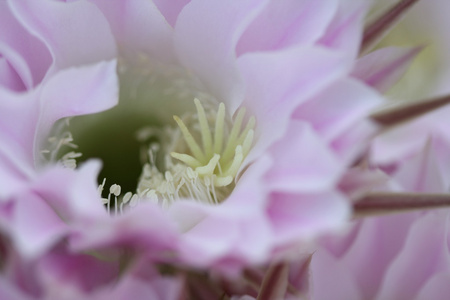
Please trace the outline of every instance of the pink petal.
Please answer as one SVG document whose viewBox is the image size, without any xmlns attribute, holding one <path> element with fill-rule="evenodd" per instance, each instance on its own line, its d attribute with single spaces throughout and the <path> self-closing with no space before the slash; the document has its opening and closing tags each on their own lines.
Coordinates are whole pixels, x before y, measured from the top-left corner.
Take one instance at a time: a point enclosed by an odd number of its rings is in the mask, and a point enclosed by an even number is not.
<svg viewBox="0 0 450 300">
<path fill-rule="evenodd" d="M 450 267 L 450 258 L 448 246 L 448 212 L 444 211 L 438 212 L 431 212 L 419 220 L 412 226 L 403 249 L 398 255 L 396 260 L 392 263 L 385 276 L 381 290 L 378 295 L 379 299 L 412 299 L 420 290 L 425 285 L 427 280 L 434 274 L 446 270 Z"/>
<path fill-rule="evenodd" d="M 248 53 L 239 57 L 238 62 L 247 87 L 246 98 L 244 104 L 257 119 L 257 134 L 258 141 L 247 158 L 249 160 L 260 155 L 270 144 L 283 136 L 287 128 L 290 117 L 296 107 L 304 101 L 320 92 L 348 71 L 349 65 L 347 60 L 340 55 L 323 48 L 311 46 L 313 47 L 292 47 L 284 51 L 257 53 Z"/>
<path fill-rule="evenodd" d="M 38 91 L 35 90 L 27 93 L 14 93 L 5 89 L 0 89 L 0 141 L 0 152 L 8 157 L 15 162 L 14 164 L 23 170 L 27 169 L 34 165 L 33 158 L 33 145 L 39 109 Z"/>
<path fill-rule="evenodd" d="M 439 164 L 432 146 L 432 142 L 430 140 L 425 146 L 423 151 L 407 161 L 393 174 L 393 178 L 407 191 L 411 191 L 427 193 L 441 193 L 446 191 L 447 184 L 445 183 L 442 175 L 439 169 Z"/>
<path fill-rule="evenodd" d="M 359 300 L 363 299 L 358 290 L 358 288 L 354 281 L 352 274 L 350 274 L 346 266 L 335 259 L 324 250 L 317 250 L 315 253 L 311 262 L 311 285 L 314 289 L 312 292 L 312 299 L 317 300 Z"/>
<path fill-rule="evenodd" d="M 174 28 L 179 14 L 186 4 L 187 4 L 192 0 L 174 0 L 170 1 L 162 0 L 153 0 L 154 3 L 158 8 L 169 24 Z"/>
<path fill-rule="evenodd" d="M 434 112 L 423 117 L 407 123 L 396 126 L 384 132 L 373 140 L 372 144 L 371 153 L 373 161 L 379 164 L 388 164 L 399 159 L 403 159 L 420 151 L 426 143 L 435 130 L 437 124 L 438 127 L 447 123 L 443 121 L 440 126 L 435 114 Z M 447 112 L 447 108 L 443 108 L 440 112 Z"/>
<path fill-rule="evenodd" d="M 427 300 L 431 299 L 436 300 L 446 300 L 450 294 L 450 285 L 448 284 L 450 281 L 450 273 L 448 271 L 437 274 L 430 279 L 420 291 L 418 295 L 415 299 L 420 300 Z"/>
<path fill-rule="evenodd" d="M 366 151 L 368 146 L 368 142 L 372 139 L 375 134 L 379 132 L 379 127 L 375 123 L 370 120 L 365 119 L 355 123 L 354 125 L 341 135 L 331 142 L 331 146 L 334 150 L 335 154 L 340 157 L 341 161 L 349 165 L 354 163 L 356 158 L 357 160 L 365 150 Z"/>
<path fill-rule="evenodd" d="M 67 231 L 67 226 L 51 208 L 47 204 L 42 198 L 32 193 L 24 193 L 15 202 L 14 216 L 12 225 L 14 232 L 12 236 L 16 244 L 16 246 L 23 255 L 27 257 L 36 257 L 42 254 L 57 243 Z"/>
<path fill-rule="evenodd" d="M 270 150 L 273 155 L 274 165 L 266 174 L 265 179 L 271 190 L 283 192 L 315 192 L 325 190 L 334 186 L 343 171 L 343 167 L 326 145 L 312 130 L 307 123 L 292 121 L 284 138 L 273 145 Z"/>
<path fill-rule="evenodd" d="M 350 216 L 350 206 L 346 199 L 340 194 L 336 192 L 329 192 L 325 191 L 321 193 L 311 194 L 273 194 L 269 205 L 268 212 L 276 234 L 277 241 L 284 242 L 294 241 L 300 238 L 311 238 L 322 232 L 332 230 L 338 230 Z"/>
<path fill-rule="evenodd" d="M 93 293 L 98 288 L 112 281 L 117 279 L 116 277 L 119 271 L 118 263 L 113 261 L 101 260 L 96 257 L 89 255 L 83 255 L 60 253 L 56 251 L 43 257 L 37 262 L 36 273 L 39 277 L 38 279 L 42 287 L 46 294 L 55 298 L 59 298 L 64 299 L 71 294 L 76 294 L 80 297 L 82 292 L 89 292 Z"/>
<path fill-rule="evenodd" d="M 321 37 L 334 15 L 337 8 L 337 1 L 330 1 L 323 3 L 305 0 L 279 0 L 270 2 L 256 19 L 250 25 L 241 38 L 237 47 L 237 52 L 239 56 L 247 52 L 276 50 L 300 44 L 312 44 Z"/>
<path fill-rule="evenodd" d="M 377 106 L 383 102 L 383 98 L 371 89 L 357 81 L 350 78 L 344 78 L 336 82 L 322 92 L 313 99 L 299 106 L 294 114 L 294 118 L 307 121 L 311 123 L 314 129 L 324 136 L 326 140 L 330 141 L 352 128 L 356 123 L 364 118 Z"/>
<path fill-rule="evenodd" d="M 248 0 L 230 3 L 219 0 L 198 0 L 186 5 L 178 18 L 175 29 L 175 46 L 176 52 L 182 64 L 196 75 L 204 84 L 210 93 L 220 101 L 225 101 L 231 113 L 240 105 L 243 97 L 244 87 L 235 62 L 235 48 L 238 41 L 245 29 L 263 8 L 268 1 Z"/>
<path fill-rule="evenodd" d="M 96 220 L 101 221 L 105 219 L 109 219 L 109 216 L 104 208 L 100 197 L 97 191 L 97 179 L 101 164 L 97 161 L 90 160 L 81 165 L 76 171 L 59 167 L 54 167 L 47 170 L 42 174 L 33 182 L 32 187 L 35 192 L 42 196 L 50 207 L 57 212 L 61 218 L 70 223 L 80 221 Z"/>
<path fill-rule="evenodd" d="M 16 71 L 9 62 L 8 60 L 3 57 L 0 56 L 0 86 L 15 91 L 21 91 L 26 89 L 25 85 L 24 84 Z M 0 49 L 0 53 L 2 52 Z"/>
<path fill-rule="evenodd" d="M 367 219 L 363 221 L 358 231 L 357 238 L 351 243 L 350 247 L 342 258 L 341 261 L 353 275 L 359 287 L 364 299 L 369 299 L 374 298 L 382 283 L 387 269 L 403 247 L 409 228 L 417 216 L 417 214 L 404 214 L 398 215 Z"/>
<path fill-rule="evenodd" d="M 49 49 L 54 61 L 53 69 L 60 69 L 76 65 L 88 64 L 104 60 L 108 60 L 116 57 L 116 49 L 114 40 L 107 23 L 103 16 L 94 5 L 86 1 L 78 1 L 70 3 L 65 3 L 54 1 L 30 0 L 15 0 L 8 2 L 12 10 L 16 17 L 26 29 L 45 43 Z"/>
<path fill-rule="evenodd" d="M 86 250 L 107 248 L 113 246 L 124 246 L 141 251 L 144 249 L 148 250 L 146 255 L 152 257 L 154 256 L 161 260 L 160 253 L 166 251 L 172 251 L 177 244 L 177 230 L 160 208 L 150 203 L 140 203 L 137 209 L 132 209 L 124 214 L 113 217 L 91 218 L 84 222 L 81 215 L 77 224 L 73 226 L 74 232 L 70 240 L 70 246 L 76 251 L 86 251 Z M 96 200 L 91 198 L 92 201 Z"/>
<path fill-rule="evenodd" d="M 125 58 L 135 60 L 138 56 L 147 55 L 156 56 L 158 60 L 171 61 L 175 60 L 173 50 L 172 29 L 161 14 L 158 9 L 152 1 L 147 1 L 133 0 L 129 1 L 115 0 L 93 0 L 105 16 L 109 23 L 117 43 L 122 46 L 118 49 Z M 172 7 L 174 1 L 166 2 L 166 6 Z"/>
<path fill-rule="evenodd" d="M 51 57 L 49 51 L 41 41 L 26 31 L 24 27 L 17 21 L 11 11 L 7 2 L 3 1 L 0 5 L 0 53 L 8 60 L 12 67 L 16 72 L 27 89 L 31 88 L 42 81 L 51 63 Z"/>
<path fill-rule="evenodd" d="M 341 51 L 353 59 L 357 57 L 359 51 L 360 43 L 362 38 L 363 24 L 364 19 L 368 5 L 362 1 L 341 1 L 340 6 L 333 20 L 330 24 L 324 36 L 321 38 L 320 43 L 328 47 Z"/>
<path fill-rule="evenodd" d="M 227 200 L 218 206 L 197 205 L 193 202 L 175 203 L 170 215 L 178 222 L 178 218 L 185 219 L 192 219 L 191 215 L 198 216 L 197 223 L 192 223 L 190 228 L 185 228 L 185 232 L 181 237 L 180 251 L 183 255 L 185 260 L 200 266 L 214 265 L 214 267 L 226 272 L 233 272 L 240 269 L 243 263 L 260 263 L 267 258 L 272 235 L 271 229 L 265 214 L 267 192 L 261 179 L 271 163 L 266 156 L 252 164 L 242 176 L 233 192 Z M 222 264 L 221 260 L 227 262 Z"/>
<path fill-rule="evenodd" d="M 397 82 L 404 74 L 410 65 L 412 61 L 422 49 L 421 47 L 410 48 L 388 47 L 374 51 L 358 60 L 356 65 L 352 73 L 352 76 L 357 77 L 381 92 L 385 92 Z"/>
<path fill-rule="evenodd" d="M 4 300 L 35 300 L 36 298 L 29 296 L 22 292 L 12 283 L 6 278 L 4 278 L 0 277 L 0 298 Z"/>
<path fill-rule="evenodd" d="M 14 193 L 18 192 L 25 187 L 29 179 L 33 177 L 34 170 L 28 165 L 21 160 L 20 157 L 10 153 L 8 154 L 2 153 L 3 148 L 2 150 L 0 146 L 0 180 L 2 183 L 2 189 L 0 189 L 0 202 L 8 200 Z"/>
<path fill-rule="evenodd" d="M 116 65 L 115 61 L 102 62 L 89 66 L 64 70 L 57 73 L 43 86 L 40 96 L 41 102 L 41 108 L 36 139 L 37 147 L 39 147 L 41 142 L 45 139 L 49 132 L 55 121 L 62 118 L 99 112 L 110 108 L 118 103 L 118 79 L 115 71 Z"/>
</svg>

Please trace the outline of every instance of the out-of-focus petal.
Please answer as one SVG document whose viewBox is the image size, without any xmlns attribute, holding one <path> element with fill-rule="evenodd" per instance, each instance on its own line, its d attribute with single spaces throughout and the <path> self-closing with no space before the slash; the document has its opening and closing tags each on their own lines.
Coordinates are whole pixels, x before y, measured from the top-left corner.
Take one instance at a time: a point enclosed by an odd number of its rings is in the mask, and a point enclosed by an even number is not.
<svg viewBox="0 0 450 300">
<path fill-rule="evenodd" d="M 264 51 L 273 51 L 300 44 L 307 45 L 314 43 L 321 37 L 336 12 L 338 1 L 329 1 L 321 3 L 307 0 L 279 0 L 270 2 L 247 29 L 239 41 L 237 48 L 238 56 L 247 52 Z"/>
<path fill-rule="evenodd" d="M 395 84 L 404 74 L 417 54 L 423 49 L 420 47 L 409 48 L 393 47 L 387 47 L 372 52 L 358 60 L 352 73 L 352 76 L 359 78 L 369 85 L 381 92 L 385 92 Z"/>
<path fill-rule="evenodd" d="M 226 102 L 230 111 L 234 112 L 241 103 L 243 98 L 244 87 L 237 69 L 235 49 L 239 39 L 248 25 L 264 7 L 268 1 L 248 0 L 230 3 L 219 0 L 199 0 L 191 2 L 185 6 L 178 18 L 175 29 L 175 50 L 182 64 L 188 69 L 193 71 L 211 93 L 220 101 Z"/>
<path fill-rule="evenodd" d="M 353 59 L 357 57 L 359 51 L 360 43 L 362 36 L 364 18 L 368 7 L 368 3 L 364 3 L 364 1 L 354 0 L 356 1 L 340 1 L 338 10 L 324 35 L 320 40 L 319 43 L 331 48 L 335 49 L 344 53 Z"/>
<path fill-rule="evenodd" d="M 311 294 L 312 299 L 319 300 L 358 300 L 363 299 L 357 287 L 354 283 L 352 276 L 348 271 L 345 265 L 336 260 L 325 251 L 318 250 L 316 251 L 311 263 L 311 267 L 313 271 L 311 277 L 311 284 L 314 289 Z"/>
<path fill-rule="evenodd" d="M 305 122 L 292 121 L 284 138 L 273 145 L 270 150 L 273 155 L 274 165 L 266 175 L 265 179 L 270 188 L 277 191 L 286 192 L 315 192 L 325 190 L 334 187 L 343 169 L 342 165 L 325 144 L 313 131 Z M 320 160 L 316 159 L 320 156 Z"/>
<path fill-rule="evenodd" d="M 426 283 L 424 287 L 420 291 L 416 299 L 419 300 L 426 300 L 430 299 L 437 300 L 446 300 L 450 292 L 450 287 L 448 283 L 450 280 L 450 273 L 446 272 L 439 273 Z"/>
<path fill-rule="evenodd" d="M 379 299 L 412 299 L 432 276 L 437 273 L 450 269 L 450 258 L 448 244 L 448 212 L 443 212 L 432 212 L 419 220 L 412 227 L 409 233 L 403 249 L 389 268 L 383 279 L 383 284 L 378 296 Z"/>
<path fill-rule="evenodd" d="M 22 254 L 27 257 L 36 257 L 44 253 L 60 239 L 67 231 L 67 227 L 61 219 L 41 197 L 32 193 L 26 193 L 16 197 L 20 198 L 15 201 L 14 213 L 11 227 L 12 235 L 17 247 Z"/>
<path fill-rule="evenodd" d="M 119 51 L 125 58 L 130 60 L 138 58 L 143 55 L 151 55 L 153 59 L 157 59 L 166 62 L 170 62 L 175 60 L 173 51 L 172 30 L 153 2 L 136 0 L 129 1 L 115 0 L 91 0 L 101 9 L 108 21 L 117 43 Z M 168 7 L 173 7 L 173 4 L 167 5 L 168 1 L 164 1 Z"/>
<path fill-rule="evenodd" d="M 349 67 L 345 58 L 324 48 L 312 46 L 313 47 L 292 47 L 286 50 L 273 52 L 253 53 L 242 55 L 239 59 L 239 66 L 244 78 L 247 88 L 244 104 L 257 119 L 257 135 L 258 141 L 249 155 L 248 160 L 258 156 L 272 143 L 283 136 L 287 129 L 290 117 L 296 107 L 301 103 L 309 98 L 314 96 L 347 72 Z"/>
<path fill-rule="evenodd" d="M 116 48 L 113 37 L 110 31 L 109 26 L 104 17 L 94 5 L 86 1 L 78 1 L 70 3 L 65 3 L 54 1 L 40 0 L 34 1 L 24 0 L 13 1 L 8 2 L 14 14 L 24 27 L 31 33 L 43 41 L 47 46 L 53 58 L 53 71 L 72 66 L 94 63 L 103 60 L 109 60 L 115 58 L 116 54 Z"/>
<path fill-rule="evenodd" d="M 345 78 L 333 83 L 333 84 L 311 100 L 299 106 L 294 114 L 294 118 L 310 122 L 315 130 L 319 132 L 326 140 L 330 141 L 344 133 L 370 113 L 372 109 L 384 102 L 382 96 L 354 79 L 349 78 Z"/>
<path fill-rule="evenodd" d="M 161 13 L 166 19 L 169 24 L 174 28 L 179 14 L 186 4 L 187 4 L 192 0 L 174 0 L 170 1 L 162 0 L 153 0 L 153 1 L 158 8 Z"/>
<path fill-rule="evenodd" d="M 339 226 L 343 225 L 344 221 L 348 219 L 350 213 L 350 209 L 347 201 L 344 196 L 336 192 L 321 192 L 323 193 L 299 194 L 272 194 L 268 210 L 275 233 L 275 238 L 278 242 L 283 243 L 290 241 L 295 241 L 295 237 L 301 237 L 307 240 L 316 237 L 317 233 L 333 230 L 340 230 Z"/>
<path fill-rule="evenodd" d="M 58 73 L 49 80 L 43 87 L 40 96 L 40 115 L 38 123 L 38 131 L 36 135 L 36 139 L 37 147 L 41 146 L 39 141 L 44 141 L 55 121 L 62 118 L 99 112 L 112 107 L 118 103 L 118 79 L 115 71 L 116 65 L 116 61 L 108 61 L 89 66 L 67 69 Z"/>
</svg>

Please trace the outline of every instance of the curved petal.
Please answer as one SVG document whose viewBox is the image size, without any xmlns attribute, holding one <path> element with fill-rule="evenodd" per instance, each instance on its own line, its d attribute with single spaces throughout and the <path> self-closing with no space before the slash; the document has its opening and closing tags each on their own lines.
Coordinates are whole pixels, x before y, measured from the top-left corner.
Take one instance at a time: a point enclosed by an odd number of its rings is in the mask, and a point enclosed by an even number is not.
<svg viewBox="0 0 450 300">
<path fill-rule="evenodd" d="M 314 96 L 349 71 L 350 62 L 341 55 L 320 47 L 310 46 L 312 47 L 292 47 L 282 51 L 257 53 L 248 53 L 239 57 L 238 62 L 246 84 L 246 98 L 243 105 L 256 117 L 257 123 L 256 127 L 257 131 L 256 136 L 258 140 L 247 158 L 247 161 L 259 156 L 269 145 L 284 135 L 290 118 L 295 108 L 301 103 Z"/>
<path fill-rule="evenodd" d="M 436 275 L 428 281 L 425 285 L 420 291 L 418 295 L 415 299 L 418 300 L 426 300 L 430 299 L 437 300 L 446 300 L 450 294 L 450 285 L 448 284 L 450 281 L 450 274 L 447 270 L 447 272 L 443 272 Z"/>
<path fill-rule="evenodd" d="M 352 275 L 345 266 L 334 258 L 324 250 L 317 250 L 313 256 L 311 263 L 311 286 L 315 289 L 311 292 L 313 300 L 357 300 L 364 299 L 360 293 Z"/>
<path fill-rule="evenodd" d="M 103 60 L 109 60 L 116 57 L 116 49 L 114 39 L 111 33 L 107 22 L 104 17 L 93 4 L 83 1 L 78 1 L 69 3 L 65 3 L 56 1 L 38 0 L 16 0 L 7 2 L 16 17 L 29 32 L 36 36 L 46 44 L 53 58 L 53 62 L 52 71 L 72 66 L 94 63 Z"/>
<path fill-rule="evenodd" d="M 152 203 L 140 202 L 138 208 L 132 208 L 124 214 L 115 216 L 110 216 L 106 215 L 106 211 L 103 207 L 104 217 L 89 218 L 89 212 L 78 213 L 78 221 L 72 226 L 73 232 L 69 240 L 71 249 L 75 251 L 88 251 L 94 249 L 101 249 L 111 247 L 117 247 L 126 246 L 137 251 L 148 250 L 145 254 L 146 257 L 155 258 L 160 261 L 168 258 L 160 254 L 169 251 L 173 251 L 178 245 L 178 233 L 175 224 L 171 222 L 160 208 Z M 91 196 L 88 200 L 93 201 L 98 201 Z"/>
<path fill-rule="evenodd" d="M 11 90 L 16 91 L 22 91 L 26 89 L 24 83 L 15 69 L 6 58 L 2 56 L 3 54 L 1 48 L 3 47 L 0 45 L 0 59 L 0 87 L 4 87 Z"/>
<path fill-rule="evenodd" d="M 367 117 L 372 109 L 383 103 L 383 97 L 374 91 L 356 80 L 349 78 L 343 78 L 336 82 L 312 99 L 301 105 L 297 108 L 293 116 L 296 119 L 307 121 L 312 124 L 313 128 L 319 132 L 329 142 L 347 131 L 359 121 Z"/>
<path fill-rule="evenodd" d="M 105 16 L 109 23 L 112 31 L 119 47 L 120 53 L 127 59 L 132 61 L 144 55 L 155 56 L 158 60 L 167 61 L 174 61 L 175 57 L 173 52 L 172 29 L 161 14 L 157 7 L 150 1 L 130 0 L 132 1 L 112 0 L 90 0 L 96 4 Z M 174 1 L 165 1 L 167 3 Z"/>
<path fill-rule="evenodd" d="M 353 275 L 357 284 L 360 288 L 362 295 L 361 299 L 374 299 L 383 281 L 387 269 L 395 258 L 404 245 L 407 233 L 411 225 L 417 217 L 417 214 L 407 214 L 367 219 L 361 222 L 356 238 L 351 244 L 341 261 Z M 367 272 L 368 268 L 372 271 Z"/>
<path fill-rule="evenodd" d="M 114 106 L 118 103 L 118 80 L 116 72 L 116 61 L 110 61 L 108 62 L 101 62 L 94 65 L 76 68 L 72 68 L 61 71 L 56 74 L 43 85 L 40 95 L 40 111 L 35 140 L 35 151 L 40 150 L 44 141 L 55 121 L 62 118 L 99 112 L 110 108 Z"/>
<path fill-rule="evenodd" d="M 19 290 L 14 284 L 10 282 L 9 278 L 0 277 L 0 298 L 6 300 L 35 300 L 36 298 L 30 296 L 20 291 Z"/>
<path fill-rule="evenodd" d="M 11 226 L 12 238 L 15 241 L 17 249 L 27 258 L 35 258 L 44 253 L 52 246 L 56 244 L 68 230 L 67 226 L 43 199 L 35 194 L 31 193 L 26 193 L 16 197 L 15 202 L 14 213 Z"/>
<path fill-rule="evenodd" d="M 181 63 L 195 74 L 204 84 L 210 93 L 220 101 L 224 101 L 233 113 L 241 103 L 244 91 L 244 86 L 237 70 L 235 49 L 238 41 L 245 29 L 266 4 L 267 0 L 248 0 L 236 2 L 226 2 L 219 0 L 194 0 L 185 6 L 178 18 L 175 29 L 175 49 Z"/>
<path fill-rule="evenodd" d="M 367 9 L 369 5 L 361 1 L 340 1 L 340 6 L 333 20 L 330 24 L 325 34 L 321 39 L 319 43 L 325 46 L 338 50 L 347 55 L 354 60 L 358 54 L 363 31 L 363 24 Z"/>
<path fill-rule="evenodd" d="M 344 165 L 340 163 L 327 146 L 312 130 L 307 123 L 303 123 L 296 121 L 292 121 L 284 138 L 274 144 L 270 149 L 273 156 L 274 163 L 272 168 L 266 173 L 265 179 L 270 189 L 280 192 L 316 192 L 332 188 L 336 185 L 339 178 L 342 174 L 344 170 Z"/>
<path fill-rule="evenodd" d="M 39 107 L 38 90 L 24 93 L 17 93 L 4 89 L 0 89 L 0 153 L 9 157 L 20 170 L 25 170 L 33 166 L 33 143 L 39 111 Z"/>
<path fill-rule="evenodd" d="M 395 47 L 386 47 L 372 52 L 358 60 L 352 73 L 352 76 L 359 78 L 369 85 L 381 92 L 385 92 L 397 82 L 402 77 L 413 60 L 422 49 L 422 47 L 407 48 Z"/>
<path fill-rule="evenodd" d="M 101 198 L 97 191 L 97 178 L 101 166 L 99 161 L 91 160 L 81 165 L 76 171 L 70 169 L 59 167 L 53 167 L 40 174 L 32 184 L 33 191 L 44 199 L 49 207 L 50 207 L 63 219 L 68 223 L 85 222 L 92 220 L 99 220 L 110 219 L 102 203 Z"/>
<path fill-rule="evenodd" d="M 397 258 L 390 266 L 384 278 L 382 287 L 378 295 L 378 299 L 412 299 L 426 283 L 426 282 L 432 275 L 449 269 L 450 265 L 450 256 L 447 242 L 448 238 L 448 211 L 432 212 L 415 222 L 410 231 L 402 251 L 398 254 Z"/>
<path fill-rule="evenodd" d="M 332 230 L 340 230 L 345 225 L 345 221 L 350 217 L 350 206 L 347 199 L 338 192 L 330 191 L 323 191 L 319 193 L 301 194 L 275 193 L 271 195 L 271 199 L 268 209 L 268 213 L 275 232 L 275 239 L 280 243 L 285 243 L 314 238 L 320 233 Z"/>
<path fill-rule="evenodd" d="M 29 89 L 42 81 L 51 63 L 51 57 L 49 51 L 41 41 L 29 33 L 25 29 L 15 18 L 6 1 L 0 2 L 0 53 L 7 59 L 18 75 L 27 89 Z"/>
<path fill-rule="evenodd" d="M 241 38 L 236 49 L 239 56 L 247 52 L 262 51 L 270 51 L 282 49 L 291 46 L 296 46 L 300 44 L 307 45 L 314 43 L 323 35 L 325 30 L 332 19 L 336 11 L 338 2 L 334 0 L 325 2 L 321 2 L 306 0 L 272 0 L 249 26 Z"/>
<path fill-rule="evenodd" d="M 416 155 L 400 166 L 398 170 L 392 176 L 406 191 L 410 191 L 426 193 L 441 193 L 447 189 L 447 185 L 440 171 L 438 160 L 432 146 L 432 142 L 428 141 L 424 148 L 424 150 Z"/>
<path fill-rule="evenodd" d="M 186 4 L 187 4 L 192 0 L 174 0 L 170 1 L 164 0 L 153 0 L 153 1 L 160 11 L 164 16 L 169 24 L 174 28 L 179 14 Z"/>
</svg>

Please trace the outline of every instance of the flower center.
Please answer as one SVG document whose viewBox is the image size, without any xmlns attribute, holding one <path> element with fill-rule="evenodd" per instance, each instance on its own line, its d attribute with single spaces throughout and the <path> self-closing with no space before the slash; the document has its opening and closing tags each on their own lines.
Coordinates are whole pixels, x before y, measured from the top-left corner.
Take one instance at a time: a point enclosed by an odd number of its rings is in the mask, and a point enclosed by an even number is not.
<svg viewBox="0 0 450 300">
<path fill-rule="evenodd" d="M 154 157 L 158 147 L 154 144 L 149 147 L 149 154 L 150 162 L 145 164 L 138 184 L 137 193 L 141 198 L 146 198 L 166 207 L 174 201 L 184 198 L 188 198 L 205 203 L 216 204 L 221 202 L 227 197 L 234 187 L 236 176 L 246 156 L 252 147 L 254 132 L 255 118 L 251 116 L 244 127 L 245 108 L 239 108 L 234 122 L 226 118 L 225 104 L 220 103 L 217 111 L 210 110 L 206 112 L 201 102 L 196 97 L 194 101 L 197 112 L 194 116 L 188 116 L 185 121 L 177 116 L 173 116 L 179 128 L 172 134 L 171 152 L 164 157 L 166 170 L 162 173 L 155 164 Z"/>
<path fill-rule="evenodd" d="M 144 56 L 137 55 L 137 61 L 125 61 L 119 64 L 118 71 L 120 82 L 120 100 L 117 106 L 107 111 L 96 114 L 74 117 L 69 124 L 62 120 L 53 127 L 53 135 L 43 153 L 47 161 L 53 162 L 58 161 L 67 167 L 74 168 L 78 162 L 93 157 L 102 158 L 104 165 L 100 174 L 99 192 L 108 210 L 118 211 L 144 201 L 152 201 L 166 208 L 179 199 L 188 199 L 210 204 L 218 204 L 225 200 L 234 188 L 239 170 L 253 143 L 255 117 L 247 117 L 245 108 L 240 108 L 233 119 L 227 112 L 225 106 L 206 93 L 200 81 L 187 71 L 175 66 L 161 64 Z M 110 185 L 107 194 L 103 193 L 106 184 Z M 121 190 L 130 191 L 123 194 Z"/>
<path fill-rule="evenodd" d="M 177 128 L 167 126 L 162 128 L 155 125 L 143 127 L 138 131 L 137 140 L 141 142 L 141 160 L 143 165 L 135 192 L 128 192 L 122 195 L 122 187 L 116 183 L 110 186 L 108 195 L 103 199 L 108 211 L 121 211 L 127 206 L 134 206 L 141 201 L 151 201 L 165 208 L 169 207 L 173 202 L 182 199 L 189 199 L 208 204 L 218 204 L 225 200 L 234 188 L 237 175 L 245 158 L 252 147 L 254 134 L 255 120 L 253 116 L 245 120 L 246 114 L 246 108 L 239 108 L 233 121 L 228 115 L 224 103 L 220 103 L 216 110 L 210 102 L 207 108 L 195 97 L 194 102 L 197 112 L 186 112 L 182 118 L 176 115 L 172 116 L 178 126 Z M 77 148 L 71 133 L 62 129 L 69 124 L 63 120 L 58 126 L 57 134 L 49 139 L 50 150 L 43 151 L 53 162 L 57 156 L 64 167 L 75 168 L 77 159 L 81 156 L 80 152 L 70 151 L 62 155 L 58 153 L 63 148 Z M 98 190 L 101 196 L 106 183 L 105 177 Z M 125 177 L 133 177 L 132 173 Z"/>
</svg>

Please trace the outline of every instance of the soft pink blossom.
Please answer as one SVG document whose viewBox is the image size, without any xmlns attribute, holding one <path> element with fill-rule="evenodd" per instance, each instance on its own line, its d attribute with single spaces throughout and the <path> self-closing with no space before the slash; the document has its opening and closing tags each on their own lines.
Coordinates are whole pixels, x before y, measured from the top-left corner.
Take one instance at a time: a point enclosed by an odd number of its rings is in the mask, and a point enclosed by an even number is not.
<svg viewBox="0 0 450 300">
<path fill-rule="evenodd" d="M 189 2 L 175 1 L 170 5 L 162 1 L 73 1 L 69 2 L 16 0 L 4 3 L 12 20 L 26 33 L 36 38 L 51 58 L 44 76 L 18 93 L 6 88 L 0 90 L 0 177 L 8 184 L 0 196 L 4 214 L 4 228 L 24 255 L 40 255 L 65 236 L 72 251 L 115 250 L 125 246 L 144 258 L 180 263 L 196 267 L 213 267 L 222 271 L 234 272 L 246 265 L 264 263 L 274 256 L 299 247 L 308 248 L 319 234 L 340 228 L 350 216 L 350 202 L 338 189 L 339 178 L 365 147 L 365 142 L 374 129 L 373 124 L 364 120 L 370 110 L 381 103 L 380 95 L 351 74 L 359 48 L 366 6 L 337 1 L 322 3 L 311 1 L 241 1 L 229 4 L 222 1 L 198 0 Z M 137 207 L 117 216 L 108 216 L 96 191 L 95 179 L 99 170 L 98 162 L 88 161 L 75 171 L 61 169 L 40 158 L 40 152 L 56 121 L 63 118 L 95 113 L 108 109 L 117 103 L 118 88 L 131 94 L 132 84 L 140 82 L 148 62 L 159 72 L 173 68 L 189 73 L 195 78 L 195 92 L 208 95 L 224 103 L 230 117 L 242 106 L 256 118 L 254 145 L 240 169 L 242 174 L 233 191 L 222 204 L 210 205 L 187 200 L 174 202 L 166 211 L 154 203 L 142 201 Z M 148 110 L 172 114 L 163 104 L 148 102 Z M 44 222 L 34 210 L 49 216 Z M 137 96 L 143 98 L 150 90 L 143 84 L 144 93 Z M 21 205 L 27 200 L 34 205 Z M 178 104 L 182 109 L 187 100 Z"/>
</svg>

